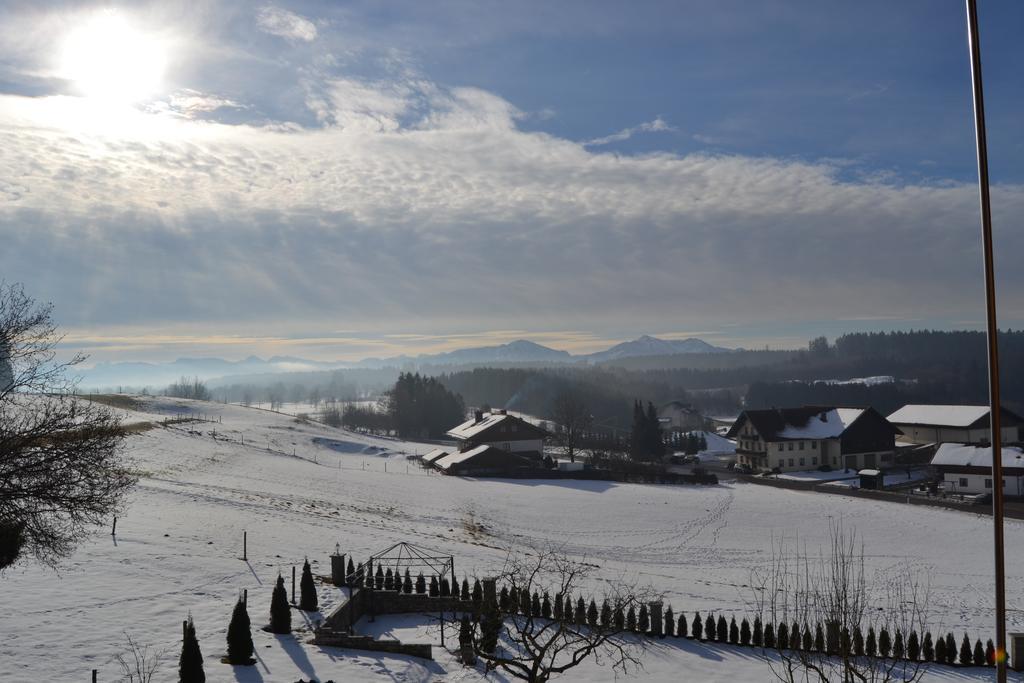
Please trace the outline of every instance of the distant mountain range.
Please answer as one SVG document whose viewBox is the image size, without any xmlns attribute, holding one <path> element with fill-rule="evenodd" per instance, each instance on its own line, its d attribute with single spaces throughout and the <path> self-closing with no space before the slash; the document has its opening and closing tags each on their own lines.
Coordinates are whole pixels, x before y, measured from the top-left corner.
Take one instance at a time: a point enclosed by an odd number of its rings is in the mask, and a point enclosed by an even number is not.
<svg viewBox="0 0 1024 683">
<path fill-rule="evenodd" d="M 527 340 L 517 340 L 506 344 L 469 348 L 434 354 L 406 355 L 383 358 L 367 358 L 357 362 L 325 362 L 293 357 L 277 356 L 265 360 L 253 355 L 237 362 L 216 358 L 180 358 L 170 363 L 147 363 L 143 362 L 103 363 L 81 371 L 82 387 L 155 386 L 167 385 L 183 376 L 207 379 L 218 377 L 295 372 L 313 372 L 333 369 L 437 366 L 498 365 L 528 363 L 606 363 L 625 358 L 732 352 L 732 349 L 714 346 L 700 339 L 666 340 L 644 335 L 637 339 L 618 344 L 606 350 L 589 354 L 573 355 L 566 351 L 553 349 Z"/>
</svg>

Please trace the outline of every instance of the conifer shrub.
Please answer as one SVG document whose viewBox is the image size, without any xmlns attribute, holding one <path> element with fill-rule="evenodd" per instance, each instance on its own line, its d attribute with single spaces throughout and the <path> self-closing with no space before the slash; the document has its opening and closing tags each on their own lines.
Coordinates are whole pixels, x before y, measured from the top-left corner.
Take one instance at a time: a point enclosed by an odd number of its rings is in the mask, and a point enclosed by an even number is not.
<svg viewBox="0 0 1024 683">
<path fill-rule="evenodd" d="M 380 565 L 377 565 L 375 576 L 375 589 L 379 590 L 383 589 L 384 585 L 385 575 Z"/>
<path fill-rule="evenodd" d="M 476 605 L 482 604 L 483 596 L 482 588 L 479 579 L 475 579 L 473 584 L 471 596 L 472 602 Z M 525 608 L 529 604 L 528 600 L 521 603 L 521 607 Z"/>
<path fill-rule="evenodd" d="M 826 647 L 824 634 L 824 630 L 821 623 L 817 623 L 815 631 L 813 647 L 815 651 L 824 652 Z"/>
<path fill-rule="evenodd" d="M 936 654 L 931 633 L 926 631 L 922 643 L 922 656 L 925 662 L 930 662 L 935 661 L 935 656 Z"/>
<path fill-rule="evenodd" d="M 630 604 L 626 617 L 626 628 L 628 631 L 635 632 L 637 631 L 637 621 L 636 612 L 634 606 Z"/>
<path fill-rule="evenodd" d="M 451 597 L 451 586 L 449 581 L 446 577 L 442 577 L 439 583 L 440 596 L 445 597 Z"/>
<path fill-rule="evenodd" d="M 586 625 L 586 605 L 581 595 L 577 599 L 574 616 L 574 623 L 580 625 Z"/>
<path fill-rule="evenodd" d="M 460 622 L 459 637 L 459 643 L 461 647 L 472 646 L 472 628 L 468 614 L 463 614 Z"/>
<path fill-rule="evenodd" d="M 751 641 L 753 645 L 759 647 L 763 646 L 763 626 L 760 617 L 756 616 L 754 622 L 752 633 L 752 637 Z"/>
<path fill-rule="evenodd" d="M 740 627 L 740 643 L 745 646 L 750 645 L 752 637 L 751 627 L 747 619 L 743 617 Z"/>
<path fill-rule="evenodd" d="M 614 618 L 613 616 L 614 626 L 615 630 L 620 631 L 624 630 L 626 627 L 626 623 L 625 616 L 621 607 L 622 606 L 617 606 L 614 612 Z"/>
<path fill-rule="evenodd" d="M 801 641 L 801 646 L 804 651 L 812 651 L 814 648 L 814 639 L 809 627 L 805 624 L 803 629 Z"/>
<path fill-rule="evenodd" d="M 287 634 L 291 632 L 291 611 L 288 603 L 286 590 L 283 577 L 279 573 L 272 595 L 270 610 L 270 624 L 269 629 L 272 633 L 279 634 Z"/>
<path fill-rule="evenodd" d="M 345 585 L 353 585 L 355 578 L 355 569 L 353 561 L 349 556 L 347 564 L 346 576 Z"/>
<path fill-rule="evenodd" d="M 784 649 L 788 648 L 790 643 L 789 638 L 789 630 L 787 625 L 783 622 L 778 625 L 776 632 L 776 639 L 779 649 Z"/>
<path fill-rule="evenodd" d="M 765 648 L 774 648 L 776 643 L 774 629 L 771 623 L 767 623 L 764 627 L 763 638 L 763 644 Z"/>
<path fill-rule="evenodd" d="M 995 666 L 995 647 L 993 642 L 990 638 L 986 643 L 985 652 L 985 664 L 988 666 Z"/>
<path fill-rule="evenodd" d="M 562 621 L 564 613 L 563 608 L 563 599 L 561 593 L 556 593 L 552 607 L 553 611 L 553 616 L 556 621 Z"/>
<path fill-rule="evenodd" d="M 878 653 L 883 658 L 889 658 L 892 652 L 892 640 L 887 628 L 884 625 L 880 630 L 878 637 Z"/>
<path fill-rule="evenodd" d="M 897 629 L 893 641 L 893 659 L 905 659 L 905 646 L 902 633 Z"/>
<path fill-rule="evenodd" d="M 865 654 L 869 657 L 877 657 L 878 652 L 876 636 L 873 627 L 869 627 L 865 647 Z"/>
<path fill-rule="evenodd" d="M 920 643 L 916 631 L 912 630 L 907 640 L 907 659 L 915 662 L 919 660 L 920 656 Z"/>
<path fill-rule="evenodd" d="M 392 572 L 391 568 L 388 568 L 385 574 L 384 589 L 390 591 L 394 591 L 394 576 Z"/>
<path fill-rule="evenodd" d="M 733 644 L 738 644 L 740 639 L 739 628 L 735 620 L 735 617 L 733 616 L 730 621 L 729 628 L 729 642 Z"/>
<path fill-rule="evenodd" d="M 300 597 L 299 608 L 305 611 L 316 611 L 318 608 L 318 596 L 316 587 L 308 559 L 304 563 L 300 583 Z M 383 576 L 381 580 L 383 583 Z"/>
<path fill-rule="evenodd" d="M 253 657 L 254 647 L 251 635 L 251 625 L 245 602 L 240 597 L 234 608 L 227 632 L 227 655 L 228 663 L 235 665 L 250 665 L 254 663 Z"/>
<path fill-rule="evenodd" d="M 973 664 L 976 666 L 984 666 L 986 662 L 986 657 L 985 652 L 980 640 L 979 638 L 975 643 L 973 653 Z"/>
<path fill-rule="evenodd" d="M 789 639 L 789 645 L 790 649 L 795 651 L 800 650 L 802 643 L 800 626 L 795 622 L 790 626 Z"/>
<path fill-rule="evenodd" d="M 857 657 L 864 656 L 865 652 L 864 636 L 859 624 L 855 628 L 853 635 L 853 652 Z"/>
<path fill-rule="evenodd" d="M 973 664 L 973 654 L 970 640 L 967 634 L 965 633 L 960 645 L 959 656 L 959 663 L 965 666 L 969 666 Z"/>
<path fill-rule="evenodd" d="M 417 577 L 415 581 L 415 592 L 418 594 L 425 594 L 427 589 L 426 585 L 426 581 L 424 575 L 420 572 Z"/>
<path fill-rule="evenodd" d="M 404 575 L 402 588 L 402 592 L 406 594 L 413 594 L 413 581 L 410 572 L 408 568 L 406 568 Z"/>
<path fill-rule="evenodd" d="M 611 606 L 606 598 L 602 604 L 600 618 L 600 622 L 603 627 L 610 630 L 613 626 L 613 619 Z"/>
<path fill-rule="evenodd" d="M 716 635 L 715 622 L 713 615 L 709 614 L 705 619 L 704 626 L 704 638 L 709 641 L 713 641 Z"/>
<path fill-rule="evenodd" d="M 946 663 L 952 665 L 956 663 L 957 651 L 956 642 L 952 633 L 947 633 L 945 647 Z"/>
<path fill-rule="evenodd" d="M 641 604 L 639 612 L 638 623 L 638 632 L 644 634 L 650 633 L 650 622 L 647 604 Z"/>
<path fill-rule="evenodd" d="M 541 612 L 541 603 L 540 598 L 538 593 L 534 592 L 531 602 L 531 614 L 536 617 L 540 616 Z"/>
<path fill-rule="evenodd" d="M 684 613 L 680 613 L 677 622 L 675 633 L 677 637 L 685 638 L 689 636 L 689 622 Z"/>
<path fill-rule="evenodd" d="M 595 601 L 592 598 L 587 609 L 586 618 L 587 616 L 587 624 L 592 627 L 597 627 L 599 624 L 599 612 Z"/>
<path fill-rule="evenodd" d="M 935 662 L 944 664 L 947 662 L 946 645 L 946 639 L 940 636 L 936 640 L 934 650 Z"/>
<path fill-rule="evenodd" d="M 700 616 L 699 612 L 695 612 L 691 626 L 691 632 L 695 640 L 703 640 L 703 621 Z"/>
<path fill-rule="evenodd" d="M 723 615 L 719 615 L 716 624 L 716 640 L 723 643 L 728 641 L 728 624 Z"/>
<path fill-rule="evenodd" d="M 182 648 L 179 660 L 179 683 L 205 683 L 206 678 L 203 667 L 203 658 L 197 638 L 194 623 L 190 614 L 184 630 Z"/>
<path fill-rule="evenodd" d="M 440 594 L 440 588 L 438 580 L 436 576 L 431 576 L 428 590 L 428 594 L 432 597 L 438 597 Z"/>
</svg>

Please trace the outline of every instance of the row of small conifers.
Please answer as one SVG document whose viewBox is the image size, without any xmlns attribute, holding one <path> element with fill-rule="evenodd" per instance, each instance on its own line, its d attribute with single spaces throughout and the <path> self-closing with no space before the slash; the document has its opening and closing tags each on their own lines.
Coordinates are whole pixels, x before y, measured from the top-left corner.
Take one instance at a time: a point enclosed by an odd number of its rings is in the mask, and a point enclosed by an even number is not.
<svg viewBox="0 0 1024 683">
<path fill-rule="evenodd" d="M 531 593 L 503 587 L 498 597 L 500 611 L 505 614 L 529 614 L 533 616 L 657 636 L 671 636 L 703 641 L 776 649 L 812 651 L 964 666 L 994 666 L 995 645 L 990 638 L 984 646 L 979 638 L 972 643 L 966 632 L 958 644 L 952 632 L 934 639 L 930 631 L 921 636 L 913 630 L 906 636 L 898 629 L 868 627 L 866 634 L 858 627 L 851 633 L 843 628 L 831 644 L 821 623 L 812 627 L 795 623 L 764 624 L 758 616 L 751 622 L 744 618 L 738 623 L 735 618 L 681 614 L 676 618 L 670 605 L 663 613 L 663 623 L 660 629 L 653 627 L 647 604 L 614 610 L 606 600 L 599 606 L 593 598 L 587 604 L 581 596 L 574 602 L 567 596 Z M 447 578 L 430 577 L 429 582 L 421 572 L 414 579 L 407 568 L 403 574 L 377 566 L 375 571 L 367 571 L 364 565 L 354 566 L 350 558 L 347 570 L 347 582 L 350 586 L 445 597 L 451 596 L 479 604 L 484 599 L 480 580 L 471 583 L 465 578 L 453 587 Z"/>
</svg>

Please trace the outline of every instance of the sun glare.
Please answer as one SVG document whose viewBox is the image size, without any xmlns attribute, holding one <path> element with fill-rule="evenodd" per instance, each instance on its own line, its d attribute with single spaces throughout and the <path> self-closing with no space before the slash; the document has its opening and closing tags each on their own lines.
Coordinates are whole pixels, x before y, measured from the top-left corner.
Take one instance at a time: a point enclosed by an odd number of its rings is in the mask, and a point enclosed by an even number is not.
<svg viewBox="0 0 1024 683">
<path fill-rule="evenodd" d="M 90 98 L 111 102 L 128 103 L 135 102 L 156 92 L 160 87 L 166 60 L 164 49 L 159 40 L 134 28 L 122 17 L 115 12 L 105 11 L 71 31 L 64 42 L 60 68 L 62 75 L 72 81 L 80 94 Z"/>
</svg>

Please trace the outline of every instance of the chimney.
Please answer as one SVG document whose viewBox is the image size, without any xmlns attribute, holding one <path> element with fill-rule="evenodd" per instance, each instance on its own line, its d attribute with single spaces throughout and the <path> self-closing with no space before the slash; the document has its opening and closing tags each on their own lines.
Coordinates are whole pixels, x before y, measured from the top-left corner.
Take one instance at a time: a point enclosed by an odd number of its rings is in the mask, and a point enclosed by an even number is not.
<svg viewBox="0 0 1024 683">
<path fill-rule="evenodd" d="M 474 424 L 481 422 L 483 418 L 483 412 L 480 410 L 475 410 L 474 413 Z"/>
</svg>

